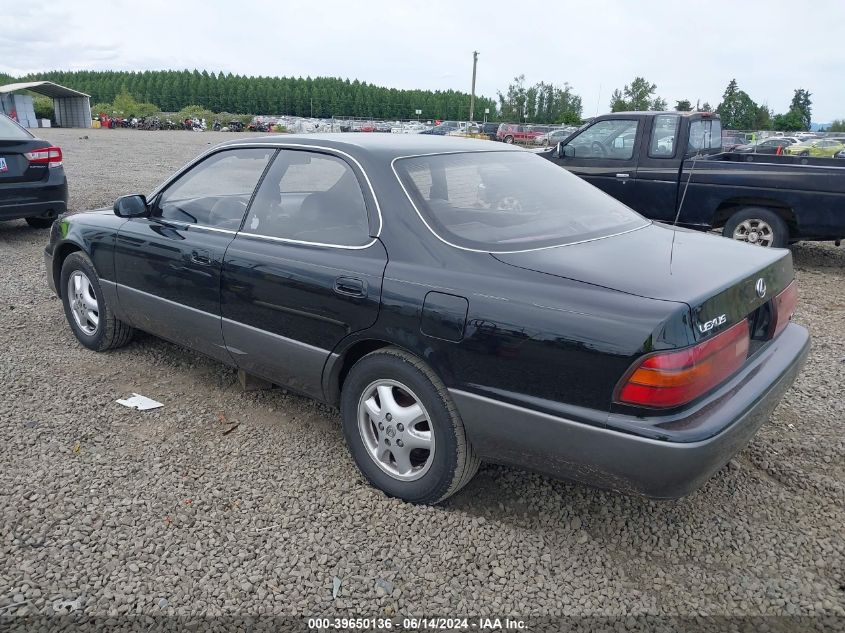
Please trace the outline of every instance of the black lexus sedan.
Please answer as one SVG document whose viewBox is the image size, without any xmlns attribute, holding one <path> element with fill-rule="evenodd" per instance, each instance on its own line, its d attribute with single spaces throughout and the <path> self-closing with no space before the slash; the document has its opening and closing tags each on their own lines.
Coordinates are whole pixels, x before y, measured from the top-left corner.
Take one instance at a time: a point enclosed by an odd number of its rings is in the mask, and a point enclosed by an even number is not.
<svg viewBox="0 0 845 633">
<path fill-rule="evenodd" d="M 809 333 L 790 320 L 797 298 L 790 251 L 755 247 L 650 222 L 596 188 L 529 151 L 475 140 L 414 135 L 314 135 L 237 140 L 212 148 L 150 194 L 121 197 L 111 208 L 64 217 L 55 225 L 45 255 L 49 285 L 61 297 L 69 325 L 83 346 L 99 352 L 129 343 L 136 328 L 199 351 L 243 371 L 338 407 L 350 453 L 369 481 L 390 495 L 414 502 L 433 503 L 451 496 L 472 478 L 482 460 L 504 462 L 617 490 L 660 498 L 677 498 L 697 488 L 749 442 L 793 381 L 808 351 Z"/>
<path fill-rule="evenodd" d="M 68 196 L 67 182 L 63 167 L 61 149 L 44 140 L 39 139 L 6 115 L 0 113 L 0 220 L 9 220 L 25 218 L 29 225 L 36 228 L 48 228 L 57 216 L 66 211 Z"/>
</svg>

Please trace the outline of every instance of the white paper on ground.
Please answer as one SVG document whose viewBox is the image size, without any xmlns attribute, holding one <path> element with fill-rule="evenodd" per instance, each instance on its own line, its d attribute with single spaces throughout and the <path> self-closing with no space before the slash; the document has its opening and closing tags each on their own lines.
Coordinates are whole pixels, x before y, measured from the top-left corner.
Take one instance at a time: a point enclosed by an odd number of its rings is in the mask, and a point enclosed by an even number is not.
<svg viewBox="0 0 845 633">
<path fill-rule="evenodd" d="M 117 403 L 127 407 L 136 409 L 141 411 L 158 408 L 163 406 L 163 404 L 142 395 L 135 393 L 134 392 L 130 398 L 117 400 Z"/>
</svg>

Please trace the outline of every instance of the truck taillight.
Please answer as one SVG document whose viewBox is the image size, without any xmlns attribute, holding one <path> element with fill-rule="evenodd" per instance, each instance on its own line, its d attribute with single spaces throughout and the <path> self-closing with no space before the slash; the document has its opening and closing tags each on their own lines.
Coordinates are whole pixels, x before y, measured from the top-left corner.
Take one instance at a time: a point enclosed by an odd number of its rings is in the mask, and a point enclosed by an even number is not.
<svg viewBox="0 0 845 633">
<path fill-rule="evenodd" d="M 51 168 L 61 166 L 63 158 L 61 149 L 58 147 L 49 147 L 45 148 L 41 148 L 24 154 L 24 155 L 30 163 L 37 164 L 46 164 Z"/>
<path fill-rule="evenodd" d="M 798 296 L 797 284 L 794 280 L 772 300 L 772 306 L 773 318 L 770 330 L 770 338 L 777 336 L 788 324 L 793 314 L 797 304 Z"/>
<path fill-rule="evenodd" d="M 692 347 L 649 355 L 633 366 L 622 379 L 617 387 L 615 400 L 619 403 L 648 408 L 669 408 L 686 404 L 705 394 L 734 374 L 744 363 L 747 357 L 750 343 L 749 323 L 746 319 L 712 338 Z"/>
</svg>

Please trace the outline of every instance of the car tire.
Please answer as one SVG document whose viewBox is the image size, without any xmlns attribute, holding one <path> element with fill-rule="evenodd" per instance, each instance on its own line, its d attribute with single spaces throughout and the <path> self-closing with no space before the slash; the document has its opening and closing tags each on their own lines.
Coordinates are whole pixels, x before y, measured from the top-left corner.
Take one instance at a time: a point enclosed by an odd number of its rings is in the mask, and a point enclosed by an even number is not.
<svg viewBox="0 0 845 633">
<path fill-rule="evenodd" d="M 55 220 L 55 216 L 50 217 L 29 217 L 25 218 L 28 225 L 33 228 L 38 229 L 46 229 L 51 227 Z"/>
<path fill-rule="evenodd" d="M 98 276 L 91 260 L 82 252 L 73 252 L 63 262 L 60 277 L 60 286 L 65 315 L 74 334 L 82 345 L 91 350 L 100 352 L 123 346 L 130 342 L 134 334 L 134 328 L 115 317 L 111 307 L 105 299 Z"/>
<path fill-rule="evenodd" d="M 341 394 L 341 413 L 343 430 L 350 453 L 360 470 L 371 484 L 389 495 L 412 503 L 433 504 L 450 497 L 470 481 L 481 463 L 467 438 L 461 418 L 444 384 L 420 358 L 397 348 L 389 347 L 370 353 L 355 363 L 344 381 Z"/>
<path fill-rule="evenodd" d="M 514 137 L 509 135 L 507 136 L 505 136 L 504 139 L 503 139 L 506 144 L 512 144 L 514 141 Z"/>
<path fill-rule="evenodd" d="M 746 207 L 735 213 L 728 220 L 723 228 L 722 234 L 725 237 L 764 247 L 783 248 L 787 246 L 790 237 L 788 228 L 784 220 L 776 213 L 768 209 L 757 207 Z"/>
<path fill-rule="evenodd" d="M 807 151 L 803 151 L 799 153 L 800 158 L 801 157 L 809 157 L 809 152 Z"/>
</svg>

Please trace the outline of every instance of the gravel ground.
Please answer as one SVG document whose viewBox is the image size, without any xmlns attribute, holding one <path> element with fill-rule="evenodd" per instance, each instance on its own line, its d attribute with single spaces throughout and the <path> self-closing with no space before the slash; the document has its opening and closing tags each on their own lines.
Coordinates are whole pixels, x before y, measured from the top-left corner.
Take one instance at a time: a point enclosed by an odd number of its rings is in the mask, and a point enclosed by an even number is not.
<svg viewBox="0 0 845 633">
<path fill-rule="evenodd" d="M 44 279 L 42 251 L 47 235 L 18 221 L 0 224 L 0 380 L 6 389 L 0 404 L 0 513 L 0 614 L 53 613 L 56 600 L 78 600 L 79 611 L 91 614 L 418 614 L 483 614 L 845 615 L 845 404 L 845 249 L 828 244 L 802 244 L 793 249 L 802 296 L 795 320 L 809 327 L 814 337 L 809 363 L 772 418 L 748 448 L 698 492 L 678 502 L 651 502 L 498 466 L 485 466 L 466 489 L 440 507 L 417 507 L 389 499 L 363 482 L 345 448 L 336 411 L 281 391 L 239 392 L 234 372 L 198 355 L 143 334 L 126 348 L 98 356 L 78 345 Z M 200 151 L 233 134 L 53 129 L 42 135 L 63 147 L 73 210 L 110 205 L 118 194 L 148 190 Z M 164 402 L 163 409 L 141 413 L 114 404 L 134 391 Z M 332 597 L 335 577 L 342 581 L 337 597 Z"/>
</svg>

